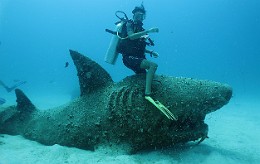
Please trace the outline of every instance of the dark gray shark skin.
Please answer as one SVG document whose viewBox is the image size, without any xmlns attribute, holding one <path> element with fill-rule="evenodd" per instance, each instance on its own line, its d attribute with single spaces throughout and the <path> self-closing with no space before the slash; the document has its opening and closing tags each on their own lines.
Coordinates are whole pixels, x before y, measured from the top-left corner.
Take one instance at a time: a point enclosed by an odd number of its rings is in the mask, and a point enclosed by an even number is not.
<svg viewBox="0 0 260 164">
<path fill-rule="evenodd" d="M 141 150 L 147 150 L 171 147 L 176 144 L 207 138 L 208 128 L 204 121 L 206 114 L 216 111 L 229 102 L 232 95 L 232 90 L 230 86 L 216 82 L 204 80 L 199 80 L 188 78 L 181 78 L 158 75 L 156 75 L 152 86 L 153 98 L 158 100 L 163 104 L 177 117 L 177 121 L 170 120 L 149 102 L 144 99 L 145 81 L 145 74 L 135 75 L 127 77 L 120 82 L 115 83 L 107 72 L 99 65 L 90 59 L 75 51 L 70 50 L 71 56 L 77 69 L 81 92 L 80 97 L 66 105 L 52 109 L 46 110 L 38 110 L 21 90 L 17 89 L 15 90 L 17 97 L 17 106 L 11 106 L 0 111 L 0 133 L 14 135 L 21 135 L 28 139 L 36 141 L 46 145 L 52 145 L 57 144 L 89 150 L 94 150 L 100 146 L 109 146 L 115 148 L 122 149 L 129 153 L 135 153 Z"/>
</svg>

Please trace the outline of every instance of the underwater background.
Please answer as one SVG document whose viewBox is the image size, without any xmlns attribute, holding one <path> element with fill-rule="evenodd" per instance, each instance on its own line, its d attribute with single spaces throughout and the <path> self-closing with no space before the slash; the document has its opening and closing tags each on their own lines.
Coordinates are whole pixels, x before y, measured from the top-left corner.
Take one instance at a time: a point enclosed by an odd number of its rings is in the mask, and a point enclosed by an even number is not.
<svg viewBox="0 0 260 164">
<path fill-rule="evenodd" d="M 104 31 L 106 28 L 114 30 L 114 23 L 118 20 L 114 13 L 118 10 L 125 11 L 130 19 L 133 8 L 144 3 L 147 12 L 144 28 L 158 27 L 160 31 L 149 35 L 155 42 L 155 46 L 149 48 L 159 53 L 160 57 L 155 59 L 147 55 L 148 59 L 156 62 L 159 66 L 156 73 L 161 74 L 211 80 L 229 84 L 233 89 L 233 97 L 229 104 L 213 114 L 218 116 L 208 121 L 214 124 L 209 126 L 211 132 L 217 129 L 218 134 L 230 126 L 241 126 L 229 122 L 230 120 L 221 121 L 222 117 L 239 114 L 233 121 L 242 122 L 247 118 L 246 123 L 250 123 L 251 126 L 244 127 L 249 131 L 244 134 L 240 128 L 236 129 L 237 134 L 232 133 L 228 142 L 232 142 L 232 138 L 241 137 L 235 144 L 242 142 L 242 147 L 236 146 L 238 151 L 245 148 L 252 151 L 251 156 L 242 161 L 246 163 L 258 163 L 260 154 L 259 142 L 260 134 L 255 128 L 259 129 L 260 71 L 260 0 L 195 0 L 142 0 L 97 0 L 93 1 L 87 0 L 28 0 L 24 1 L 16 0 L 0 0 L 0 79 L 10 86 L 21 79 L 28 82 L 20 87 L 38 108 L 45 109 L 61 105 L 80 95 L 77 74 L 69 53 L 69 49 L 75 50 L 89 57 L 106 69 L 116 82 L 134 73 L 122 64 L 121 55 L 117 60 L 116 65 L 107 64 L 104 59 L 112 35 Z M 14 105 L 16 100 L 14 92 L 8 93 L 0 86 L 0 97 L 7 101 L 3 106 Z M 222 127 L 213 127 L 218 119 Z M 240 162 L 241 158 L 234 157 L 235 162 Z M 223 157 L 231 154 L 223 152 Z M 69 66 L 65 67 L 67 61 Z"/>
</svg>

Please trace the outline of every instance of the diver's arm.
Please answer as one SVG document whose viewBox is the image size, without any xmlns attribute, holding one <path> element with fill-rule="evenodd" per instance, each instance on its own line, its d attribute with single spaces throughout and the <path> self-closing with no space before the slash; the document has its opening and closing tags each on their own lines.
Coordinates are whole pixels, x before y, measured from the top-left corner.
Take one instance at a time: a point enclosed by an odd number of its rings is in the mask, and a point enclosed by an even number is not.
<svg viewBox="0 0 260 164">
<path fill-rule="evenodd" d="M 157 28 L 152 28 L 148 30 L 143 31 L 135 33 L 134 32 L 130 23 L 127 23 L 127 31 L 128 37 L 130 40 L 134 40 L 139 38 L 143 36 L 144 35 L 149 34 L 147 33 L 152 33 L 159 32 L 159 29 Z"/>
<path fill-rule="evenodd" d="M 151 29 L 143 31 L 136 33 L 132 32 L 134 31 L 129 31 L 128 33 L 128 37 L 130 40 L 134 40 L 139 38 L 143 36 L 144 35 L 148 34 L 149 33 L 159 32 L 159 29 L 157 28 L 151 28 Z"/>
<path fill-rule="evenodd" d="M 0 80 L 0 85 L 4 87 L 7 92 L 11 92 L 9 91 L 10 89 L 4 82 Z"/>
<path fill-rule="evenodd" d="M 7 92 L 10 92 L 21 85 L 26 83 L 26 81 L 21 81 L 10 87 L 9 87 L 1 81 L 0 80 L 0 85 L 1 85 L 5 88 Z"/>
<path fill-rule="evenodd" d="M 155 58 L 159 57 L 159 54 L 158 53 L 153 51 L 154 50 L 149 50 L 145 49 L 145 53 L 148 53 L 152 56 L 150 57 L 154 56 Z"/>
<path fill-rule="evenodd" d="M 17 83 L 9 88 L 7 91 L 10 92 L 15 89 L 21 85 L 26 83 L 26 81 L 21 81 Z"/>
</svg>

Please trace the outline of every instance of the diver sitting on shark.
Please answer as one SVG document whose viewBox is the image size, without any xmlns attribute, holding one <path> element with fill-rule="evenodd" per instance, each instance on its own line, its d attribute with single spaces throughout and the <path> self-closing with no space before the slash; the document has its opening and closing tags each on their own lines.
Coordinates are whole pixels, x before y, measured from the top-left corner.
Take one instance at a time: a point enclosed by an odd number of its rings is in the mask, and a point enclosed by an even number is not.
<svg viewBox="0 0 260 164">
<path fill-rule="evenodd" d="M 150 150 L 168 148 L 175 145 L 199 140 L 199 143 L 207 138 L 209 129 L 204 120 L 206 115 L 219 109 L 229 102 L 232 96 L 232 89 L 229 85 L 207 80 L 201 80 L 192 78 L 176 77 L 161 75 L 155 75 L 154 79 L 161 82 L 153 84 L 153 97 L 160 100 L 174 115 L 179 120 L 173 121 L 160 114 L 156 107 L 146 100 L 143 96 L 146 80 L 144 74 L 139 74 L 126 77 L 119 82 L 114 82 L 107 71 L 94 61 L 84 55 L 70 49 L 70 55 L 76 68 L 79 81 L 80 93 L 80 97 L 63 106 L 45 110 L 39 110 L 21 90 L 15 89 L 17 105 L 4 108 L 0 108 L 0 134 L 20 135 L 24 137 L 46 145 L 52 145 L 56 144 L 88 150 L 94 150 L 101 146 L 106 146 L 115 149 L 122 150 L 129 154 L 144 150 Z"/>
<path fill-rule="evenodd" d="M 152 28 L 148 30 L 145 30 L 142 23 L 146 15 L 146 11 L 143 5 L 135 7 L 133 11 L 132 10 L 133 16 L 133 20 L 128 19 L 125 13 L 121 11 L 117 11 L 116 15 L 121 21 L 117 22 L 117 31 L 115 32 L 107 29 L 106 31 L 110 33 L 114 34 L 108 50 L 106 56 L 105 61 L 111 64 L 115 64 L 116 59 L 119 53 L 121 53 L 123 58 L 123 62 L 126 67 L 132 70 L 137 74 L 146 74 L 146 78 L 145 91 L 144 95 L 145 99 L 151 103 L 157 108 L 169 119 L 173 120 L 177 120 L 175 116 L 160 102 L 152 97 L 152 91 L 151 91 L 153 79 L 158 66 L 157 64 L 153 62 L 146 59 L 145 52 L 156 58 L 160 55 L 152 50 L 146 49 L 146 45 L 154 45 L 153 41 L 149 38 L 148 33 L 158 33 L 160 29 L 156 28 Z M 124 18 L 120 18 L 117 14 L 120 14 L 118 13 L 124 14 Z M 148 40 L 150 42 L 145 42 Z"/>
</svg>

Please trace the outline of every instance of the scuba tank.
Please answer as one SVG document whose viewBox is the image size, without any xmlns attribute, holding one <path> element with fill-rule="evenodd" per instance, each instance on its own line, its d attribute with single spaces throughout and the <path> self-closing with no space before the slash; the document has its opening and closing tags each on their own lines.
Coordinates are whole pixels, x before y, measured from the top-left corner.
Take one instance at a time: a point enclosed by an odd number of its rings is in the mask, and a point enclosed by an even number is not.
<svg viewBox="0 0 260 164">
<path fill-rule="evenodd" d="M 117 48 L 120 41 L 120 39 L 125 39 L 128 37 L 124 38 L 120 37 L 120 33 L 122 32 L 122 28 L 124 24 L 125 23 L 129 20 L 127 16 L 124 12 L 120 11 L 118 11 L 114 14 L 121 20 L 115 23 L 116 24 L 115 31 L 111 31 L 113 30 L 106 29 L 106 32 L 113 34 L 113 35 L 110 42 L 109 47 L 106 53 L 105 58 L 104 60 L 108 63 L 113 65 L 115 64 L 119 54 L 117 51 Z M 119 18 L 118 13 L 120 13 L 124 15 L 124 17 L 120 17 Z"/>
<path fill-rule="evenodd" d="M 116 17 L 120 19 L 119 21 L 115 23 L 116 27 L 115 26 L 115 31 L 113 31 L 108 29 L 104 30 L 109 33 L 113 34 L 113 35 L 110 42 L 109 47 L 107 50 L 104 61 L 106 62 L 113 65 L 115 64 L 118 57 L 119 53 L 117 50 L 118 46 L 119 45 L 121 40 L 128 39 L 128 38 L 127 34 L 125 37 L 122 33 L 123 26 L 129 21 L 130 21 L 127 16 L 123 11 L 116 11 L 115 13 Z M 146 42 L 146 45 L 150 46 L 154 46 L 154 42 L 148 37 L 148 41 L 150 42 Z M 119 17 L 118 14 L 123 14 L 123 17 Z"/>
</svg>

